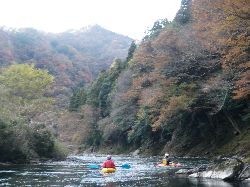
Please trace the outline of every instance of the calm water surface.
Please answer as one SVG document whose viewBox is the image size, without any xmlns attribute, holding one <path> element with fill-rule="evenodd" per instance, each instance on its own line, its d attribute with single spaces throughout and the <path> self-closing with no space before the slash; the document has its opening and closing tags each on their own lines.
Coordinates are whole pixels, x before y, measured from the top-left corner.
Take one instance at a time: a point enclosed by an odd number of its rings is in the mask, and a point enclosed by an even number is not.
<svg viewBox="0 0 250 187">
<path fill-rule="evenodd" d="M 180 168 L 163 168 L 155 167 L 155 164 L 162 158 L 158 157 L 152 157 L 148 158 L 142 157 L 118 156 L 113 156 L 113 159 L 117 165 L 121 165 L 127 163 L 131 165 L 130 169 L 117 168 L 117 172 L 110 174 L 102 174 L 99 169 L 89 169 L 87 166 L 91 164 L 96 164 L 100 165 L 105 159 L 105 155 L 83 155 L 81 156 L 71 156 L 66 161 L 60 162 L 48 162 L 39 164 L 8 166 L 0 166 L 0 186 L 51 186 L 56 187 L 63 186 L 70 187 L 81 186 L 92 187 L 96 186 L 115 187 L 128 187 L 143 186 L 152 187 L 156 186 L 163 187 L 169 186 L 170 187 L 250 187 L 249 183 L 241 183 L 233 184 L 224 182 L 220 180 L 199 179 L 182 177 L 174 175 L 174 172 Z M 182 164 L 183 168 L 206 166 L 209 162 L 207 160 L 195 158 L 192 159 L 188 158 L 175 158 Z"/>
</svg>

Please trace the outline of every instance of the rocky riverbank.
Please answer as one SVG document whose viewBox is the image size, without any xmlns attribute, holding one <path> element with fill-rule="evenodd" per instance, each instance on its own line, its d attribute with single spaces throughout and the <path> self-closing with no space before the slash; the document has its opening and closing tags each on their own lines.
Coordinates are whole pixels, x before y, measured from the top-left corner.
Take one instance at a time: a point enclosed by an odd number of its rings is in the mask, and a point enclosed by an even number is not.
<svg viewBox="0 0 250 187">
<path fill-rule="evenodd" d="M 231 158 L 229 159 L 218 159 L 216 160 L 206 168 L 199 168 L 185 169 L 181 169 L 176 172 L 177 175 L 185 175 L 189 177 L 199 178 L 220 179 L 230 182 L 239 181 L 249 180 L 250 182 L 250 165 L 237 158 Z"/>
</svg>

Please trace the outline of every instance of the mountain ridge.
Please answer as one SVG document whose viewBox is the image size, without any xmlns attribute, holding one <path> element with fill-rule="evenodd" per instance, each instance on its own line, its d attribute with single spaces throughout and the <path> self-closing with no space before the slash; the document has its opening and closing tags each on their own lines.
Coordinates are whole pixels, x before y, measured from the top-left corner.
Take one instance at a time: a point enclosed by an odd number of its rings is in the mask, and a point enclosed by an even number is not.
<svg viewBox="0 0 250 187">
<path fill-rule="evenodd" d="M 10 65 L 14 63 L 35 63 L 36 68 L 47 69 L 56 79 L 56 86 L 55 95 L 61 94 L 67 96 L 67 97 L 71 95 L 71 89 L 72 89 L 81 83 L 88 84 L 94 79 L 101 70 L 106 69 L 112 64 L 115 58 L 119 58 L 123 59 L 126 58 L 128 48 L 132 40 L 131 38 L 113 32 L 103 28 L 97 24 L 86 28 L 83 33 L 83 29 L 77 30 L 74 32 L 64 32 L 59 34 L 42 32 L 32 28 L 11 29 L 1 28 L 0 31 L 0 66 L 2 67 Z"/>
</svg>

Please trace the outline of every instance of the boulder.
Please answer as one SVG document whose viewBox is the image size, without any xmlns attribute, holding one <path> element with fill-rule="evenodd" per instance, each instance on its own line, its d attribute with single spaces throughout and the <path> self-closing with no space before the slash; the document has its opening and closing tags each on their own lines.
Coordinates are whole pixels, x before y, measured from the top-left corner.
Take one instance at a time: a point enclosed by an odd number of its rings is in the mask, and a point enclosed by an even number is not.
<svg viewBox="0 0 250 187">
<path fill-rule="evenodd" d="M 132 156 L 138 156 L 140 152 L 140 150 L 138 149 L 136 150 L 133 152 L 132 151 Z"/>
<path fill-rule="evenodd" d="M 221 179 L 227 181 L 236 181 L 241 180 L 244 178 L 249 178 L 249 167 L 247 168 L 246 169 L 244 163 L 238 159 L 229 159 L 225 161 L 220 162 L 222 163 L 214 164 L 210 165 L 206 171 L 198 172 L 188 175 L 191 177 L 195 177 Z M 243 175 L 244 167 L 245 169 L 245 171 Z"/>
<path fill-rule="evenodd" d="M 239 179 L 242 180 L 250 180 L 250 165 L 248 164 L 244 165 L 244 169 L 243 167 L 241 174 L 240 172 Z"/>
<path fill-rule="evenodd" d="M 187 174 L 191 174 L 189 171 L 189 169 L 181 169 L 176 172 L 174 173 L 176 174 L 178 174 L 181 175 L 179 174 L 183 175 Z"/>
<path fill-rule="evenodd" d="M 179 170 L 176 172 L 175 173 L 175 174 L 182 175 L 190 175 L 194 173 L 198 173 L 206 170 L 206 168 L 204 167 L 199 167 L 195 168 L 191 168 L 187 169 L 188 168 L 183 168 Z"/>
</svg>

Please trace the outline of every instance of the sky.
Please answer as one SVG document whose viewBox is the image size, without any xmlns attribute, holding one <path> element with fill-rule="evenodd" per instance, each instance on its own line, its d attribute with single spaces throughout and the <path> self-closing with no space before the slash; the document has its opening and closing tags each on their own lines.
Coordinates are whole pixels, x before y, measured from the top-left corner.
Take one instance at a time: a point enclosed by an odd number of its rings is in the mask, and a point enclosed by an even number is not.
<svg viewBox="0 0 250 187">
<path fill-rule="evenodd" d="M 156 20 L 166 18 L 171 21 L 174 17 L 180 6 L 181 0 L 0 0 L 0 27 L 15 28 L 31 27 L 35 29 L 47 32 L 58 33 L 73 29 L 79 29 L 91 25 L 97 24 L 111 31 L 128 36 L 134 39 L 141 39 L 144 35 L 146 30 L 152 27 L 153 24 Z"/>
</svg>

